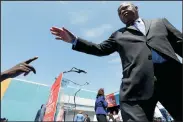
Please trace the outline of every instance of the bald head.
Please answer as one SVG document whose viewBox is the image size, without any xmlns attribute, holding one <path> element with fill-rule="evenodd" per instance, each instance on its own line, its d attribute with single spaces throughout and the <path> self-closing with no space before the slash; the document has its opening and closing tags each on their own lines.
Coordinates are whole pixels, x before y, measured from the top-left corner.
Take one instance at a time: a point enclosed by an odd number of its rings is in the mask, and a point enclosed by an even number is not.
<svg viewBox="0 0 183 122">
<path fill-rule="evenodd" d="M 127 25 L 132 23 L 137 19 L 139 18 L 138 11 L 138 7 L 133 4 L 134 3 L 128 2 L 122 2 L 119 7 L 118 10 L 118 14 L 122 22 Z"/>
</svg>

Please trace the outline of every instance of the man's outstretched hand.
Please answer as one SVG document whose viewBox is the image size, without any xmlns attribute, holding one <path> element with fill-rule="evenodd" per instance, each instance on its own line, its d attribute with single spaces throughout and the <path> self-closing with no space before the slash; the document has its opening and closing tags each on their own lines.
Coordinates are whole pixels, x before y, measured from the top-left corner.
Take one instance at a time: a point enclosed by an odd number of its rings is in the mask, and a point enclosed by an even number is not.
<svg viewBox="0 0 183 122">
<path fill-rule="evenodd" d="M 52 34 L 56 36 L 56 38 L 54 39 L 61 40 L 62 40 L 69 43 L 73 43 L 71 42 L 76 39 L 76 35 L 75 37 L 74 34 L 73 34 L 69 31 L 63 27 L 62 28 L 52 27 L 50 30 Z"/>
<path fill-rule="evenodd" d="M 2 73 L 1 74 L 1 81 L 6 79 L 9 78 L 13 78 L 18 76 L 22 74 L 24 74 L 24 76 L 28 75 L 31 71 L 35 74 L 36 74 L 36 71 L 34 67 L 30 65 L 29 64 L 33 61 L 39 58 L 37 57 L 33 57 L 35 58 L 32 58 L 23 62 L 18 64 L 10 69 Z"/>
</svg>

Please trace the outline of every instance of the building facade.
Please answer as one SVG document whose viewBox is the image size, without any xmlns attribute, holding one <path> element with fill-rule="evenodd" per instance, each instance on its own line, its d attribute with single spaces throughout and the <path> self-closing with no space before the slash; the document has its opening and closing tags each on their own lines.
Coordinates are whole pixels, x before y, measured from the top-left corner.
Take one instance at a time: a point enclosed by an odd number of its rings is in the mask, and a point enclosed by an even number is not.
<svg viewBox="0 0 183 122">
<path fill-rule="evenodd" d="M 1 83 L 1 118 L 5 117 L 6 118 L 10 121 L 33 121 L 35 118 L 37 112 L 40 108 L 42 104 L 46 104 L 49 96 L 51 86 L 30 81 L 23 80 L 19 79 L 7 79 Z M 94 108 L 95 98 L 97 93 L 93 91 L 82 89 L 78 92 L 75 98 L 76 107 L 75 109 L 74 99 L 74 95 L 76 91 L 78 91 L 79 87 L 65 86 L 60 89 L 60 94 L 63 95 L 63 99 L 58 100 L 59 105 L 60 104 L 64 104 L 65 112 L 66 112 L 65 116 L 65 120 L 67 121 L 71 121 L 73 120 L 74 112 L 74 110 L 76 115 L 79 110 L 82 110 L 83 112 L 88 114 L 91 119 L 92 120 L 93 120 L 94 114 Z"/>
</svg>

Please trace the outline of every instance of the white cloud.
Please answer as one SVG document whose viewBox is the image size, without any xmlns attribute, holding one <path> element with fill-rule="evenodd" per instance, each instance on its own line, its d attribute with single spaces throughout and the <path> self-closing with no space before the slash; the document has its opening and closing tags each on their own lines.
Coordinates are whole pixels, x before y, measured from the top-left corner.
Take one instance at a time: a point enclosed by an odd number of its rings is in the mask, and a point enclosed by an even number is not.
<svg viewBox="0 0 183 122">
<path fill-rule="evenodd" d="M 109 61 L 109 63 L 121 63 L 121 61 L 120 57 L 117 57 Z"/>
<path fill-rule="evenodd" d="M 68 19 L 70 19 L 70 23 L 73 24 L 82 24 L 86 23 L 89 19 L 89 15 L 88 17 L 89 13 L 89 12 L 80 11 L 78 12 L 70 12 L 68 13 L 70 18 Z"/>
<path fill-rule="evenodd" d="M 100 26 L 95 28 L 89 29 L 87 31 L 87 29 L 83 31 L 83 35 L 86 37 L 94 38 L 95 36 L 95 38 L 98 37 L 102 36 L 104 33 L 112 29 L 112 25 L 108 24 L 104 24 Z"/>
</svg>

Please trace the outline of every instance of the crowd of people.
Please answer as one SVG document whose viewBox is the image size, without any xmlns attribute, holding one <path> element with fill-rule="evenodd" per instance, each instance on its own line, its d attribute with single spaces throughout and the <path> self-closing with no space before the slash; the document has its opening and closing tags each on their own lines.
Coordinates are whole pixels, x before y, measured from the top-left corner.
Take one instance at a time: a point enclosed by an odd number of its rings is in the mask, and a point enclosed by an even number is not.
<svg viewBox="0 0 183 122">
<path fill-rule="evenodd" d="M 120 116 L 120 112 L 118 112 L 118 115 L 116 111 L 111 112 L 113 113 L 109 112 L 108 111 L 107 120 L 108 122 L 112 122 L 110 121 L 115 122 L 122 122 L 122 117 Z"/>
<path fill-rule="evenodd" d="M 116 31 L 106 40 L 100 44 L 96 44 L 83 39 L 75 35 L 65 28 L 52 27 L 50 30 L 53 35 L 55 35 L 57 40 L 62 40 L 71 44 L 72 44 L 72 49 L 81 52 L 93 55 L 100 56 L 105 56 L 113 53 L 118 52 L 122 61 L 123 72 L 123 76 L 122 81 L 120 88 L 120 108 L 122 117 L 124 122 L 131 121 L 153 121 L 154 110 L 156 105 L 157 101 L 160 101 L 170 113 L 176 121 L 183 121 L 182 116 L 182 63 L 178 56 L 182 57 L 182 48 L 183 38 L 182 33 L 173 26 L 166 18 L 150 20 L 141 19 L 138 12 L 138 7 L 131 3 L 127 2 L 123 2 L 117 9 L 120 20 L 127 26 Z M 27 75 L 32 71 L 36 74 L 36 70 L 29 63 L 37 59 L 39 57 L 35 57 L 17 65 L 9 70 L 1 73 L 1 81 L 2 81 L 8 78 L 13 78 L 21 74 Z M 97 96 L 95 104 L 95 110 L 98 122 L 107 122 L 107 102 L 105 101 L 104 90 L 100 89 Z M 111 120 L 111 116 L 109 120 Z"/>
<path fill-rule="evenodd" d="M 74 118 L 74 122 L 90 122 L 90 116 L 89 118 L 88 114 L 84 113 L 86 114 L 83 114 L 83 111 L 79 111 L 78 113 Z"/>
</svg>

